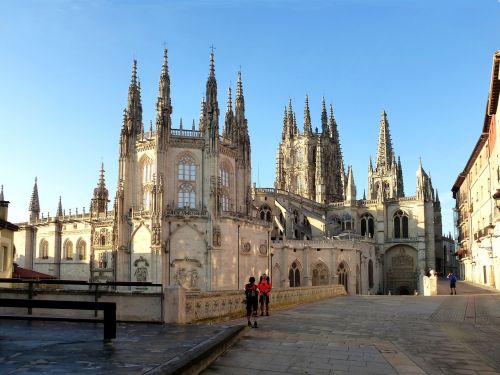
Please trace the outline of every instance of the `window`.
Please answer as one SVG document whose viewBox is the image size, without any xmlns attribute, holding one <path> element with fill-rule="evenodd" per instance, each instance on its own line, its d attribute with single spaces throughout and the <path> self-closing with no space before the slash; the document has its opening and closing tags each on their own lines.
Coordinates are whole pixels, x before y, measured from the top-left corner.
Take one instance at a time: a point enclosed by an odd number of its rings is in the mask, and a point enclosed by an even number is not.
<svg viewBox="0 0 500 375">
<path fill-rule="evenodd" d="M 259 210 L 259 216 L 261 220 L 266 220 L 264 221 L 271 222 L 272 220 L 272 214 L 271 210 L 268 205 L 263 205 Z"/>
<path fill-rule="evenodd" d="M 66 261 L 67 260 L 73 260 L 73 245 L 71 241 L 66 241 L 64 247 L 64 252 Z"/>
<path fill-rule="evenodd" d="M 221 166 L 219 170 L 219 176 L 221 184 L 224 187 L 229 187 L 229 173 L 227 169 L 226 170 L 224 166 Z"/>
<path fill-rule="evenodd" d="M 299 287 L 300 285 L 300 271 L 298 267 L 296 262 L 293 262 L 289 271 L 289 281 L 290 287 Z"/>
<path fill-rule="evenodd" d="M 338 282 L 338 284 L 343 285 L 347 294 L 348 290 L 348 271 L 343 261 L 339 266 L 337 270 Z"/>
<path fill-rule="evenodd" d="M 48 243 L 46 240 L 42 240 L 40 244 L 40 246 L 39 257 L 42 259 L 48 259 Z"/>
<path fill-rule="evenodd" d="M 178 189 L 178 207 L 183 208 L 196 208 L 196 165 L 193 158 L 189 155 L 185 155 L 179 160 L 178 167 L 178 178 L 179 182 Z"/>
<path fill-rule="evenodd" d="M 195 208 L 195 200 L 196 196 L 193 185 L 188 183 L 182 183 L 179 189 L 178 196 L 178 206 L 182 208 Z"/>
<path fill-rule="evenodd" d="M 143 200 L 143 209 L 146 210 L 150 210 L 151 202 L 151 192 L 148 188 L 144 189 Z"/>
<path fill-rule="evenodd" d="M 152 173 L 153 165 L 152 160 L 146 157 L 142 163 L 143 177 L 143 183 L 151 182 L 152 180 Z"/>
<path fill-rule="evenodd" d="M 408 216 L 401 210 L 399 210 L 395 213 L 394 218 L 394 238 L 407 238 L 409 237 L 408 232 Z"/>
<path fill-rule="evenodd" d="M 373 238 L 374 234 L 374 221 L 373 216 L 367 213 L 361 216 L 361 234 L 362 236 L 366 236 L 370 238 Z"/>
<path fill-rule="evenodd" d="M 222 211 L 229 211 L 229 199 L 227 193 L 223 193 L 221 197 L 221 203 Z"/>
<path fill-rule="evenodd" d="M 189 156 L 185 156 L 179 161 L 178 170 L 178 179 L 181 181 L 195 181 L 196 179 L 196 166 L 193 159 Z"/>
<path fill-rule="evenodd" d="M 78 243 L 77 247 L 78 259 L 81 260 L 85 260 L 86 258 L 86 245 L 85 241 L 81 240 Z"/>
</svg>

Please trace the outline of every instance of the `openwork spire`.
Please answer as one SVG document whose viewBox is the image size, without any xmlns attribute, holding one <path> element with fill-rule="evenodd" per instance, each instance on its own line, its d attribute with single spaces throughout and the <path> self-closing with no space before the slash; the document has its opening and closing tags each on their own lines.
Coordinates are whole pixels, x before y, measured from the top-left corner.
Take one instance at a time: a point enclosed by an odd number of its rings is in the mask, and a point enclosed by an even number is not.
<svg viewBox="0 0 500 375">
<path fill-rule="evenodd" d="M 232 112 L 232 98 L 231 87 L 228 88 L 228 93 L 227 106 L 226 113 L 231 112 Z"/>
<path fill-rule="evenodd" d="M 307 136 L 312 135 L 311 119 L 309 105 L 308 99 L 308 95 L 306 95 L 304 113 L 304 134 Z"/>
<path fill-rule="evenodd" d="M 322 107 L 321 118 L 322 130 L 322 134 L 325 135 L 328 133 L 328 123 L 326 107 L 324 95 L 322 98 Z"/>
<path fill-rule="evenodd" d="M 94 191 L 92 202 L 92 206 L 91 208 L 94 213 L 105 213 L 107 210 L 107 205 L 109 201 L 108 198 L 109 195 L 105 185 L 104 165 L 101 163 L 100 175 L 99 180 L 97 186 Z"/>
<path fill-rule="evenodd" d="M 62 216 L 63 214 L 62 204 L 62 200 L 61 196 L 59 196 L 59 200 L 58 205 L 56 212 L 56 216 Z"/>
<path fill-rule="evenodd" d="M 35 177 L 35 181 L 32 193 L 29 207 L 29 211 L 30 211 L 34 213 L 38 213 L 40 212 L 40 208 L 38 192 L 37 181 L 37 177 Z"/>
<path fill-rule="evenodd" d="M 383 111 L 381 117 L 379 128 L 379 138 L 378 142 L 377 155 L 376 170 L 382 169 L 386 170 L 390 169 L 392 165 L 393 155 L 393 151 L 389 128 L 389 124 L 386 113 L 387 112 Z"/>
</svg>

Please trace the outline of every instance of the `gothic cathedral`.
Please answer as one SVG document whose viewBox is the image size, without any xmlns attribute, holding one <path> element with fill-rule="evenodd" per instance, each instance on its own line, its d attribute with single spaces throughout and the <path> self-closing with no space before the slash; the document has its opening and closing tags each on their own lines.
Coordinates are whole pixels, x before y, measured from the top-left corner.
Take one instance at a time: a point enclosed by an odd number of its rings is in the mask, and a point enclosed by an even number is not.
<svg viewBox="0 0 500 375">
<path fill-rule="evenodd" d="M 156 121 L 146 130 L 143 125 L 140 83 L 134 61 L 119 143 L 118 181 L 112 209 L 108 207 L 109 199 L 103 164 L 88 212 L 65 212 L 60 198 L 55 216 L 41 214 L 36 179 L 29 209 L 29 218 L 15 235 L 16 261 L 19 265 L 60 278 L 96 281 L 140 281 L 182 286 L 189 290 L 221 290 L 240 289 L 249 276 L 269 272 L 275 288 L 324 285 L 341 282 L 350 294 L 384 293 L 407 294 L 419 289 L 419 276 L 434 266 L 441 239 L 441 216 L 439 200 L 428 175 L 420 165 L 417 172 L 416 196 L 404 196 L 401 161 L 394 154 L 386 112 L 382 113 L 375 168 L 370 158 L 368 173 L 368 197 L 358 200 L 352 167 L 345 170 L 338 129 L 331 104 L 328 115 L 324 99 L 322 103 L 321 128 L 313 129 L 307 96 L 304 111 L 303 131 L 299 131 L 291 101 L 285 109 L 281 142 L 277 148 L 275 188 L 258 188 L 251 184 L 251 150 L 241 73 L 238 72 L 234 109 L 230 87 L 223 127 L 219 130 L 220 117 L 213 50 L 210 55 L 209 73 L 198 126 L 173 128 L 171 117 L 173 109 L 171 98 L 167 54 L 165 49 L 156 104 Z"/>
</svg>

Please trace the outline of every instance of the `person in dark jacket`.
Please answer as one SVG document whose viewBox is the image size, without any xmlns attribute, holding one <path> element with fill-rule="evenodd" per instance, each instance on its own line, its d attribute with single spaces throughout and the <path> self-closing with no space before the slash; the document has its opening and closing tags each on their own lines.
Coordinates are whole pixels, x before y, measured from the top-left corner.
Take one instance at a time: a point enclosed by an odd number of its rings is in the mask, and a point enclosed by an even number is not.
<svg viewBox="0 0 500 375">
<path fill-rule="evenodd" d="M 248 326 L 255 328 L 257 328 L 257 321 L 258 299 L 259 291 L 257 286 L 255 283 L 255 279 L 253 276 L 249 278 L 249 283 L 245 284 L 246 307 L 247 315 Z M 251 315 L 253 318 L 253 326 L 250 320 Z"/>
<path fill-rule="evenodd" d="M 450 272 L 447 277 L 450 281 L 450 294 L 453 295 L 453 294 L 456 295 L 456 277 L 453 272 Z"/>
</svg>

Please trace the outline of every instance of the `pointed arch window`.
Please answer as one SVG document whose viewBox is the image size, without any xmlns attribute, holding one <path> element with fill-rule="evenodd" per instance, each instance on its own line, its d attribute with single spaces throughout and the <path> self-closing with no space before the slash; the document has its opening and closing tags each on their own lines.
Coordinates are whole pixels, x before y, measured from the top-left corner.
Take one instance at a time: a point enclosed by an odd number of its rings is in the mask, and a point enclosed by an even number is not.
<svg viewBox="0 0 500 375">
<path fill-rule="evenodd" d="M 180 185 L 178 195 L 178 206 L 182 208 L 195 208 L 196 193 L 195 193 L 193 185 L 189 183 L 184 183 Z"/>
<path fill-rule="evenodd" d="M 346 292 L 348 292 L 348 272 L 346 267 L 342 261 L 337 270 L 338 281 L 338 285 L 339 284 L 344 286 Z"/>
<path fill-rule="evenodd" d="M 197 166 L 194 159 L 191 155 L 187 154 L 182 156 L 179 160 L 178 165 L 178 179 L 177 202 L 179 208 L 196 208 L 196 186 L 197 170 Z"/>
<path fill-rule="evenodd" d="M 296 262 L 293 262 L 290 268 L 289 273 L 289 283 L 290 287 L 299 287 L 300 285 L 300 270 Z"/>
<path fill-rule="evenodd" d="M 221 197 L 221 203 L 222 211 L 230 211 L 229 198 L 227 193 L 225 192 L 224 192 Z"/>
<path fill-rule="evenodd" d="M 40 246 L 39 257 L 42 259 L 48 259 L 48 249 L 49 245 L 47 241 L 46 240 L 42 240 L 40 244 Z"/>
<path fill-rule="evenodd" d="M 374 220 L 373 216 L 367 213 L 365 213 L 361 218 L 361 234 L 362 236 L 366 236 L 370 238 L 373 238 L 374 234 Z"/>
<path fill-rule="evenodd" d="M 264 205 L 260 207 L 259 212 L 259 218 L 268 222 L 271 222 L 272 220 L 272 212 L 268 205 Z"/>
<path fill-rule="evenodd" d="M 147 183 L 152 181 L 153 169 L 153 164 L 152 160 L 147 157 L 143 160 L 142 165 L 142 177 L 143 183 Z"/>
<path fill-rule="evenodd" d="M 408 227 L 408 217 L 406 213 L 401 210 L 399 210 L 395 213 L 393 223 L 394 221 L 394 238 L 409 238 Z"/>
<path fill-rule="evenodd" d="M 67 260 L 73 260 L 73 255 L 74 257 L 73 250 L 73 243 L 69 240 L 65 242 L 64 249 L 64 258 Z"/>
<path fill-rule="evenodd" d="M 78 259 L 81 260 L 81 261 L 86 259 L 86 242 L 82 240 L 80 240 L 77 245 L 77 249 Z"/>
<path fill-rule="evenodd" d="M 196 179 L 196 165 L 193 158 L 189 156 L 186 155 L 180 159 L 178 166 L 178 179 L 181 181 L 195 181 Z"/>
</svg>

